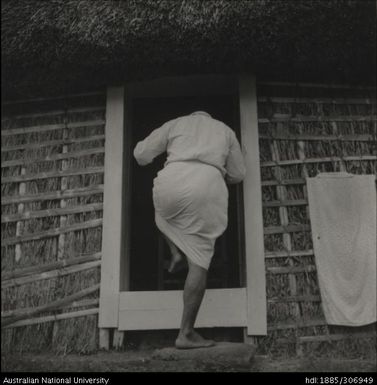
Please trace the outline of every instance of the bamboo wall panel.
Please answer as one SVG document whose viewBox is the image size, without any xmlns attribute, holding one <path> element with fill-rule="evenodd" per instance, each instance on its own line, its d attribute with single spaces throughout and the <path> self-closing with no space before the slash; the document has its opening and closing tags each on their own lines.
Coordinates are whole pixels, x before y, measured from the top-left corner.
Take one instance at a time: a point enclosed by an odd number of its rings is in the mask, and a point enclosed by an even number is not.
<svg viewBox="0 0 377 385">
<path fill-rule="evenodd" d="M 361 337 L 364 331 L 375 337 L 375 328 L 364 327 L 359 330 L 344 330 L 342 335 L 337 328 L 327 326 L 322 310 L 313 249 L 305 179 L 321 172 L 342 171 L 358 174 L 377 174 L 377 115 L 375 89 L 369 89 L 320 85 L 307 85 L 261 82 L 258 86 L 258 114 L 264 226 L 268 313 L 268 336 L 259 340 L 266 351 L 284 350 L 291 354 L 303 354 L 310 343 L 347 340 L 349 333 L 358 333 Z M 375 339 L 371 338 L 371 345 L 375 344 Z M 348 349 L 337 345 L 339 349 Z M 335 333 L 335 339 L 330 336 Z"/>
<path fill-rule="evenodd" d="M 101 241 L 102 227 L 105 126 L 105 92 L 86 94 L 53 99 L 41 98 L 34 101 L 22 101 L 12 104 L 6 103 L 1 123 L 2 193 L 2 327 L 2 349 L 9 352 L 36 351 L 47 349 L 61 353 L 95 351 L 98 346 L 98 312 L 101 254 Z"/>
<path fill-rule="evenodd" d="M 92 351 L 98 348 L 98 286 L 100 279 L 104 171 L 105 117 L 105 92 L 49 99 L 40 98 L 31 102 L 21 101 L 11 105 L 5 103 L 5 113 L 1 121 L 2 193 L 2 319 L 7 320 L 7 326 L 2 331 L 2 349 L 11 352 L 54 350 L 59 353 Z M 377 121 L 375 89 L 362 87 L 293 84 L 260 82 L 258 86 L 258 117 L 263 209 L 267 298 L 268 336 L 259 338 L 260 347 L 268 352 L 302 353 L 310 345 L 331 342 L 332 346 L 345 352 L 364 353 L 376 343 L 370 336 L 375 334 L 374 328 L 360 328 L 351 339 L 349 329 L 328 327 L 323 316 L 310 228 L 305 178 L 322 172 L 343 171 L 359 174 L 377 174 Z M 76 293 L 84 293 L 85 297 L 76 298 Z"/>
</svg>

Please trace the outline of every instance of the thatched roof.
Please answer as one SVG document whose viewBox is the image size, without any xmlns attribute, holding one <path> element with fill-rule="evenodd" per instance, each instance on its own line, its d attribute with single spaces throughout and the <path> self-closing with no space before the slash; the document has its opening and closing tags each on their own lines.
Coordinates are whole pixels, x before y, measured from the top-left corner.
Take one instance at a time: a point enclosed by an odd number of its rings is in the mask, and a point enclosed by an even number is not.
<svg viewBox="0 0 377 385">
<path fill-rule="evenodd" d="M 101 85 L 124 80 L 189 73 L 234 72 L 254 69 L 259 74 L 266 77 L 320 79 L 343 81 L 373 81 L 376 38 L 375 34 L 376 0 L 237 0 L 129 0 L 125 1 L 105 0 L 2 0 L 2 50 L 3 90 L 10 92 L 16 87 L 34 85 L 44 88 L 48 85 L 60 88 L 76 82 Z"/>
</svg>

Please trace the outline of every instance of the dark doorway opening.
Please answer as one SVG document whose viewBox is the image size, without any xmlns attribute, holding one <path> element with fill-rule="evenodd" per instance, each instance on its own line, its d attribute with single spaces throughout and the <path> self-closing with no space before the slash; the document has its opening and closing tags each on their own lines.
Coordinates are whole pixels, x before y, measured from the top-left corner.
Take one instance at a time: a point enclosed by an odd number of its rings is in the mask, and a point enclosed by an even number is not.
<svg viewBox="0 0 377 385">
<path fill-rule="evenodd" d="M 182 290 L 187 271 L 171 274 L 167 272 L 166 266 L 170 257 L 169 248 L 156 226 L 154 220 L 154 210 L 152 198 L 152 192 L 153 180 L 162 168 L 166 158 L 166 152 L 154 160 L 152 164 L 140 168 L 132 156 L 130 167 L 131 176 L 130 197 L 131 216 L 130 227 L 130 290 L 134 291 L 165 290 Z M 160 126 L 167 121 L 198 110 L 207 111 L 215 118 L 222 121 L 234 130 L 239 138 L 239 119 L 238 100 L 235 95 L 224 96 L 210 96 L 155 98 L 143 98 L 133 99 L 131 107 L 131 144 L 131 154 L 137 142 L 143 139 L 154 129 Z M 242 247 L 242 194 L 239 186 L 228 186 L 229 192 L 228 227 L 226 231 L 216 242 L 215 253 L 209 270 L 208 281 L 208 288 L 232 288 L 241 287 L 242 276 L 240 271 L 243 264 Z"/>
</svg>

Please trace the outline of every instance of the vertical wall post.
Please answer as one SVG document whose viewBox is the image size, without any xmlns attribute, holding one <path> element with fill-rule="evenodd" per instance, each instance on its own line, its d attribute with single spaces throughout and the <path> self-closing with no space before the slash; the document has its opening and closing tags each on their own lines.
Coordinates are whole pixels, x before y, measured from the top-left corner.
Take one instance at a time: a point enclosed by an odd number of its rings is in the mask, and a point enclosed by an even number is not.
<svg viewBox="0 0 377 385">
<path fill-rule="evenodd" d="M 122 238 L 123 234 L 122 223 L 123 181 L 123 157 L 124 123 L 124 87 L 109 87 L 107 91 L 106 117 L 105 134 L 105 157 L 103 219 L 102 240 L 102 252 L 100 298 L 99 311 L 100 348 L 109 349 L 110 345 L 110 328 L 118 328 L 118 323 L 121 255 L 122 251 Z"/>
<path fill-rule="evenodd" d="M 68 126 L 68 112 L 66 107 L 65 111 L 64 120 L 65 127 L 62 132 L 63 145 L 62 148 L 62 154 L 68 153 L 68 145 L 65 143 L 68 138 L 69 134 L 67 126 Z M 58 240 L 57 260 L 60 261 L 65 258 L 65 240 L 66 234 L 64 233 L 59 235 Z M 60 186 L 60 191 L 62 192 L 68 189 L 68 177 L 61 177 Z M 59 328 L 59 322 L 55 321 L 53 325 L 52 341 L 54 343 L 57 337 Z M 66 226 L 67 220 L 67 215 L 61 215 L 59 219 L 59 225 L 62 229 L 62 227 Z M 69 168 L 69 164 L 68 160 L 62 160 L 61 165 L 61 170 L 65 171 Z M 65 208 L 67 205 L 67 199 L 60 199 L 60 208 Z"/>
<path fill-rule="evenodd" d="M 264 247 L 261 183 L 257 107 L 256 80 L 254 76 L 250 75 L 241 75 L 239 79 L 240 115 L 241 141 L 245 149 L 245 158 L 247 171 L 245 179 L 243 183 L 244 199 L 245 241 L 247 301 L 247 336 L 267 335 L 267 316 L 266 293 Z"/>
<path fill-rule="evenodd" d="M 21 244 L 19 243 L 15 245 L 15 260 L 16 264 L 20 262 L 22 255 L 22 251 Z M 24 221 L 18 221 L 16 224 L 16 236 L 19 236 L 23 234 L 24 225 Z M 26 183 L 22 181 L 19 185 L 19 187 L 18 191 L 20 196 L 25 194 L 26 190 Z M 18 206 L 17 211 L 19 214 L 24 212 L 24 203 L 19 203 Z M 22 166 L 20 171 L 20 175 L 23 176 L 26 174 L 26 167 Z"/>
</svg>

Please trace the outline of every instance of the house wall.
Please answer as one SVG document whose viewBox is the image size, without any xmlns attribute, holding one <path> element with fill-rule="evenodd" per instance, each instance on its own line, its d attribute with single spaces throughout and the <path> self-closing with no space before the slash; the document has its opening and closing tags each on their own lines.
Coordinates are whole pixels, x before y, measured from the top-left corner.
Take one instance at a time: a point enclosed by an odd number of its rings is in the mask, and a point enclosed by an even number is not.
<svg viewBox="0 0 377 385">
<path fill-rule="evenodd" d="M 103 193 L 104 154 L 105 91 L 87 95 L 11 104 L 4 103 L 1 129 L 2 189 L 2 215 L 1 219 L 2 235 L 2 327 L 2 352 L 11 352 L 51 350 L 60 353 L 94 351 L 98 345 L 97 321 L 100 274 Z"/>
<path fill-rule="evenodd" d="M 314 176 L 321 172 L 344 171 L 356 174 L 377 174 L 377 124 L 375 90 L 366 88 L 331 87 L 324 85 L 305 85 L 259 82 L 257 89 L 258 101 L 258 116 L 262 189 L 267 299 L 268 337 L 259 339 L 260 344 L 267 351 L 304 354 L 310 351 L 336 351 L 351 355 L 375 352 L 375 325 L 361 328 L 327 327 L 322 310 L 313 250 L 305 178 Z M 330 348 L 328 334 L 332 335 Z"/>
<path fill-rule="evenodd" d="M 4 105 L 2 124 L 2 323 L 9 326 L 2 330 L 2 352 L 52 350 L 60 353 L 92 351 L 98 349 L 98 303 L 101 254 L 105 114 L 106 104 L 105 91 L 90 95 Z M 371 174 L 377 172 L 376 125 L 376 103 L 373 89 L 342 88 L 259 83 L 257 87 L 266 271 L 268 336 L 256 338 L 261 352 L 293 355 L 315 350 L 322 354 L 335 351 L 348 355 L 375 354 L 375 326 L 353 329 L 351 338 L 347 328 L 330 328 L 326 326 L 322 312 L 313 253 L 306 193 L 305 178 L 323 171 L 345 170 L 349 172 Z"/>
</svg>

